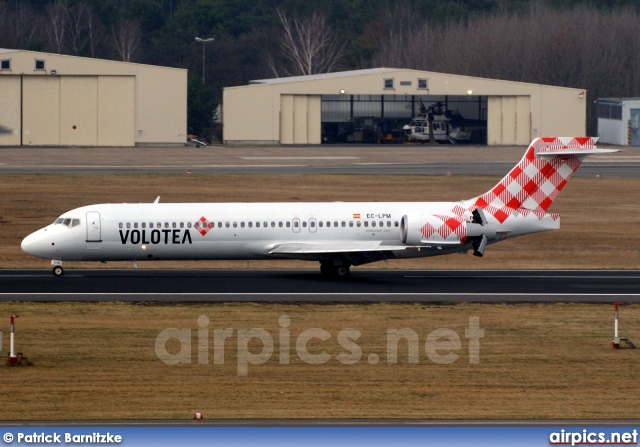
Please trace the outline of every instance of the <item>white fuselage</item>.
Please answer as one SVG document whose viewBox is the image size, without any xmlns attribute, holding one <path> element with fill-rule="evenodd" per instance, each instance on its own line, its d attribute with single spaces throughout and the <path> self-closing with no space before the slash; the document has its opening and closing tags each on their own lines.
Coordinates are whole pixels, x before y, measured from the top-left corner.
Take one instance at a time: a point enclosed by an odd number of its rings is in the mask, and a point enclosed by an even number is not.
<svg viewBox="0 0 640 447">
<path fill-rule="evenodd" d="M 332 259 L 340 253 L 375 251 L 382 254 L 370 260 L 429 256 L 469 250 L 470 243 L 452 233 L 447 237 L 436 234 L 429 237 L 417 232 L 428 220 L 450 215 L 453 208 L 466 202 L 397 203 L 373 202 L 337 203 L 189 203 L 109 204 L 93 205 L 75 209 L 64 214 L 54 223 L 28 236 L 22 243 L 22 250 L 37 257 L 73 261 L 248 259 L 289 258 L 313 260 Z M 527 216 L 513 216 L 502 224 L 490 216 L 486 231 L 489 243 L 524 234 L 558 228 L 559 220 L 540 219 Z"/>
</svg>

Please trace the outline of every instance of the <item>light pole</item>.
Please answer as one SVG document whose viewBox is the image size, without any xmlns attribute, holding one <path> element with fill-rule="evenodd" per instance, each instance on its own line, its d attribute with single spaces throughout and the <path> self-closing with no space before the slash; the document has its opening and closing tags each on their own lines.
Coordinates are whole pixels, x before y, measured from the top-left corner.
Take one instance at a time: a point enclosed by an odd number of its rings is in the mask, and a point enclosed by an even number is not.
<svg viewBox="0 0 640 447">
<path fill-rule="evenodd" d="M 198 42 L 202 43 L 202 63 L 203 69 L 202 67 L 203 73 L 202 72 L 203 85 L 205 82 L 205 44 L 208 42 L 214 41 L 214 38 L 210 38 L 204 39 L 197 37 L 194 39 Z"/>
</svg>

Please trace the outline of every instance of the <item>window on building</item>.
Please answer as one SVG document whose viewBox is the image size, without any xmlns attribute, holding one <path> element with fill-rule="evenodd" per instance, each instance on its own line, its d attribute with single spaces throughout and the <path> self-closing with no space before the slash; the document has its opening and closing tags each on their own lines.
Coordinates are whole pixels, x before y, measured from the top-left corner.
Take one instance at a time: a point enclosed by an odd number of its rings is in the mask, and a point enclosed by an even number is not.
<svg viewBox="0 0 640 447">
<path fill-rule="evenodd" d="M 622 106 L 621 104 L 602 102 L 598 102 L 597 113 L 598 111 L 598 118 L 609 119 L 622 120 Z"/>
<path fill-rule="evenodd" d="M 36 59 L 35 62 L 35 70 L 45 70 L 45 60 L 40 60 Z"/>
<path fill-rule="evenodd" d="M 5 59 L 0 61 L 0 69 L 5 70 L 10 70 L 11 68 L 11 60 L 9 59 Z"/>
<path fill-rule="evenodd" d="M 384 79 L 384 88 L 387 89 L 393 89 L 394 87 L 394 79 L 392 78 L 387 78 L 389 79 Z"/>
<path fill-rule="evenodd" d="M 426 79 L 419 78 L 418 81 L 418 89 L 428 89 L 428 80 Z"/>
</svg>

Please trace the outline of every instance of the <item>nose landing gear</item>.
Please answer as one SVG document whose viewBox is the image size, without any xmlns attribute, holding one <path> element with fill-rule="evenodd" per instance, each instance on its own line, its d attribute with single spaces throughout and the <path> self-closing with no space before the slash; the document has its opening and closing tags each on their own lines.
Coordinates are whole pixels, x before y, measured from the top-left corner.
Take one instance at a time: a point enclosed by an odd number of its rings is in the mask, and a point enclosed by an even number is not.
<svg viewBox="0 0 640 447">
<path fill-rule="evenodd" d="M 58 277 L 63 275 L 64 271 L 62 267 L 62 261 L 54 260 L 51 261 L 51 262 L 53 266 L 52 273 L 53 271 L 54 276 L 58 276 Z"/>
</svg>

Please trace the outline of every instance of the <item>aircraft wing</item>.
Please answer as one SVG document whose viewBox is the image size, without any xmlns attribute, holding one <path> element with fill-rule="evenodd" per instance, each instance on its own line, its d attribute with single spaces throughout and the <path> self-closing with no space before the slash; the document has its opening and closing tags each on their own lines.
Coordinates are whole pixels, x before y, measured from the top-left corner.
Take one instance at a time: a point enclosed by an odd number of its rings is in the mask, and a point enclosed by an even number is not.
<svg viewBox="0 0 640 447">
<path fill-rule="evenodd" d="M 411 246 L 398 244 L 396 245 L 385 245 L 378 241 L 367 242 L 351 241 L 336 241 L 338 242 L 298 243 L 300 242 L 276 244 L 269 252 L 269 254 L 311 254 L 334 253 L 374 252 L 404 250 L 414 248 Z"/>
</svg>

